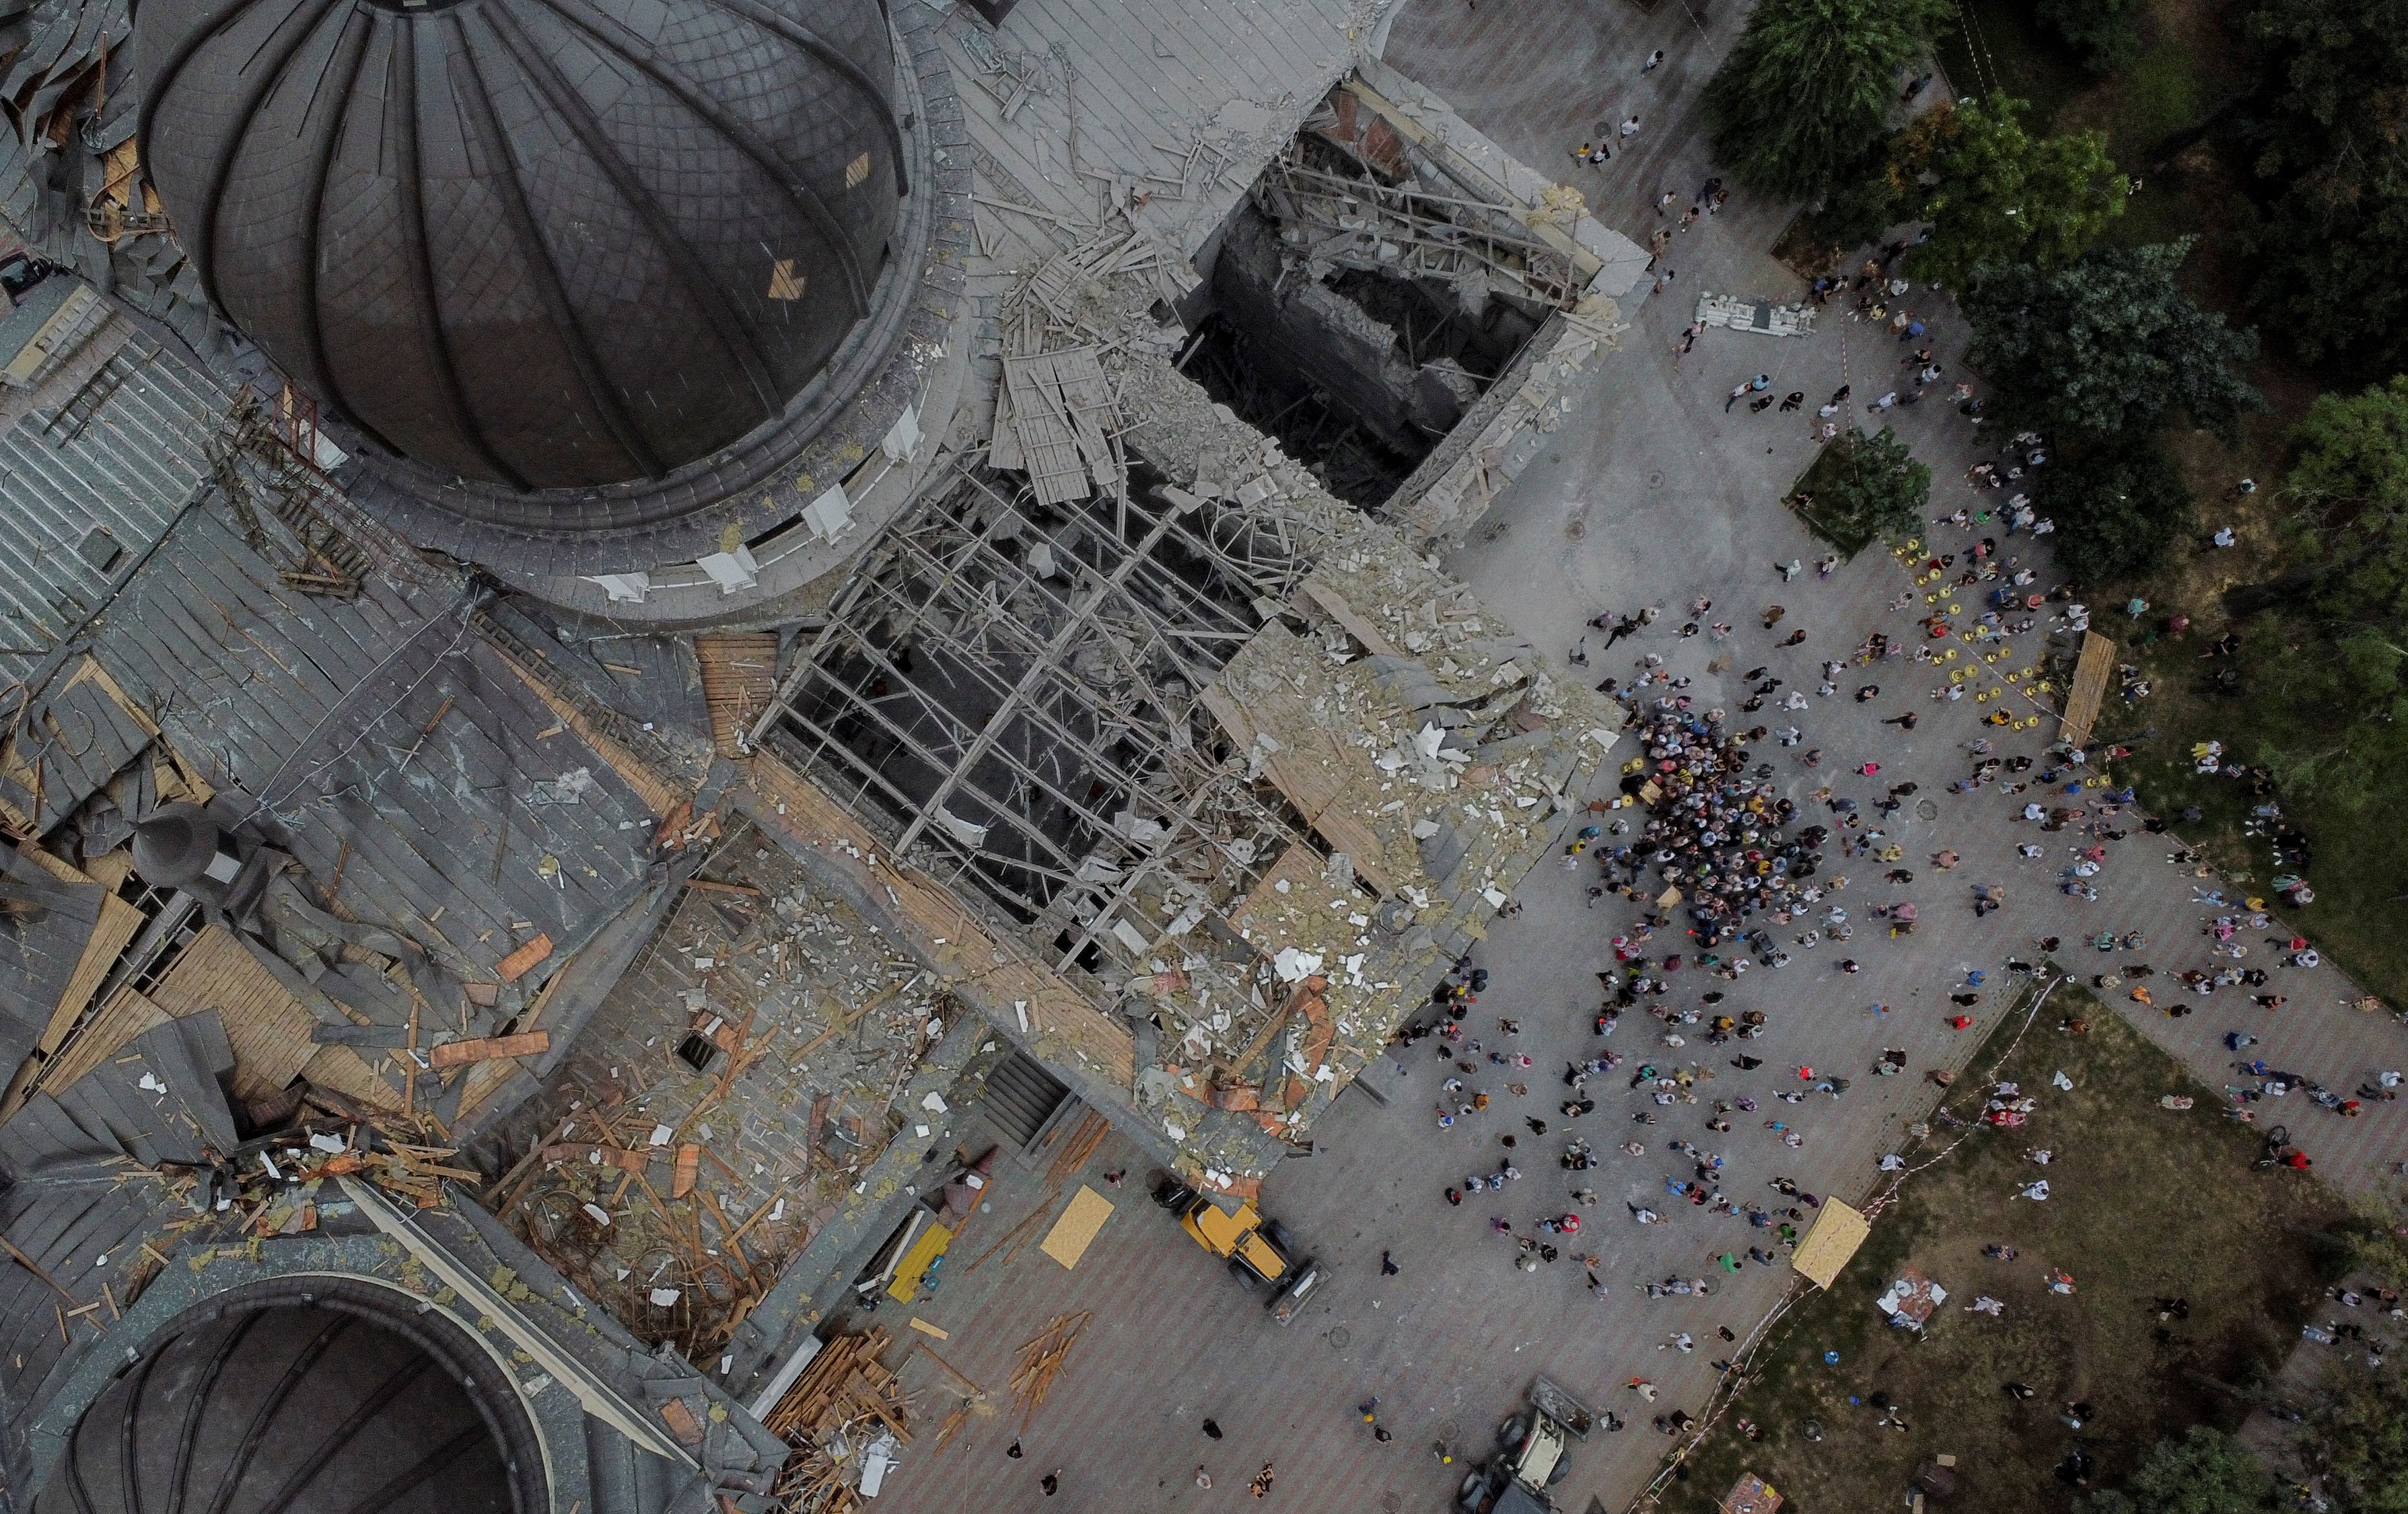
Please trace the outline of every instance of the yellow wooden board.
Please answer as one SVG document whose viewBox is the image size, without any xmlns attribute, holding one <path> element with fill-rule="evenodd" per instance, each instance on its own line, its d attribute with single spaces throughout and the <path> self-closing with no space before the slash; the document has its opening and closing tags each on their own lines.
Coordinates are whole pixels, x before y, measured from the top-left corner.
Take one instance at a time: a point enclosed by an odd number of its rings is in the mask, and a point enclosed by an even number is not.
<svg viewBox="0 0 2408 1514">
<path fill-rule="evenodd" d="M 1039 1249 L 1066 1268 L 1075 1268 L 1115 1207 L 1093 1189 L 1082 1185 L 1065 1209 Z"/>
<path fill-rule="evenodd" d="M 1826 1199 L 1812 1228 L 1792 1256 L 1794 1270 L 1827 1290 L 1850 1261 L 1870 1232 L 1870 1222 L 1862 1213 L 1835 1199 Z"/>
<path fill-rule="evenodd" d="M 904 1256 L 888 1289 L 889 1294 L 901 1302 L 910 1303 L 915 1299 L 925 1273 L 933 1262 L 944 1253 L 953 1234 L 941 1225 L 930 1224 L 914 1241 Z"/>
<path fill-rule="evenodd" d="M 2074 745 L 2087 745 L 2103 698 L 2105 685 L 2115 665 L 2116 643 L 2095 631 L 2086 632 L 2062 721 L 2061 738 Z"/>
</svg>

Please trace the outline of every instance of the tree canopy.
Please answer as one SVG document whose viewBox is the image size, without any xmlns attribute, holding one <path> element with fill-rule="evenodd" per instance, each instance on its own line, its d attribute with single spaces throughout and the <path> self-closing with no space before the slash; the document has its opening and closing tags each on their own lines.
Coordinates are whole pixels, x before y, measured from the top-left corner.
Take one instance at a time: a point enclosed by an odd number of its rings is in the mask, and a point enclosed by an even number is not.
<svg viewBox="0 0 2408 1514">
<path fill-rule="evenodd" d="M 1914 459 L 1909 446 L 1886 427 L 1872 436 L 1854 429 L 1828 443 L 1799 482 L 1800 511 L 1813 528 L 1851 556 L 1878 538 L 1907 538 L 1918 533 L 1930 493 L 1930 467 Z"/>
<path fill-rule="evenodd" d="M 2247 30 L 2267 68 L 2246 132 L 2257 175 L 2272 199 L 2245 244 L 2257 268 L 2248 301 L 2309 362 L 2331 355 L 2391 370 L 2408 363 L 2408 132 L 2402 132 L 2402 79 L 2408 79 L 2408 0 L 2266 0 L 2248 18 Z"/>
<path fill-rule="evenodd" d="M 1824 195 L 1881 133 L 1897 98 L 1897 75 L 1923 54 L 1935 29 L 1953 13 L 1946 0 L 1759 0 L 1746 31 L 1708 86 L 1705 103 L 1717 162 L 1749 186 L 1781 195 L 1811 199 Z"/>
<path fill-rule="evenodd" d="M 2146 441 L 2088 450 L 2071 458 L 2062 457 L 2042 471 L 2034 491 L 2037 508 L 2056 521 L 2058 559 L 2077 579 L 2092 583 L 2132 577 L 2157 567 L 2192 526 L 2191 497 L 2173 464 L 2161 449 Z"/>
<path fill-rule="evenodd" d="M 2076 1504 L 2078 1514 L 2253 1514 L 2272 1507 L 2271 1478 L 2257 1458 L 2231 1437 L 2206 1426 L 2192 1426 L 2183 1438 L 2159 1440 L 2121 1491 L 2092 1493 Z"/>
<path fill-rule="evenodd" d="M 2303 1461 L 2327 1478 L 2326 1493 L 2340 1514 L 2408 1514 L 2408 1385 L 2395 1373 L 2364 1370 L 2353 1361 L 2336 1360 L 2328 1368 L 2322 1400 L 2309 1415 L 2297 1442 Z"/>
<path fill-rule="evenodd" d="M 2250 755 L 2272 769 L 2283 783 L 2354 809 L 2408 781 L 2408 376 L 2352 396 L 2322 394 L 2290 436 L 2297 454 L 2286 480 L 2286 495 L 2294 506 L 2288 571 L 2266 583 L 2245 586 L 2228 597 L 2229 607 L 2243 616 L 2279 604 L 2289 613 L 2253 625 Z"/>
<path fill-rule="evenodd" d="M 2173 277 L 2191 244 L 2186 240 L 2126 250 L 2096 250 L 2054 273 L 2022 264 L 1993 270 L 1962 299 L 1974 339 L 1973 364 L 1995 383 L 1994 417 L 2009 430 L 2028 426 L 2051 436 L 2060 446 L 2146 434 L 2172 411 L 2181 410 L 2195 423 L 2230 436 L 2242 411 L 2261 407 L 2262 399 L 2238 370 L 2257 351 L 2255 334 L 2229 329 L 2221 316 L 2201 309 L 2181 291 Z"/>
<path fill-rule="evenodd" d="M 1892 141 L 1889 179 L 1894 192 L 1933 225 L 1929 238 L 1908 259 L 1913 277 L 1962 289 L 1974 281 L 1975 271 L 1988 264 L 2022 264 L 2048 273 L 2073 264 L 2125 207 L 2129 184 L 2107 156 L 2105 133 L 2095 131 L 2036 138 L 2022 124 L 2026 103 L 2009 96 L 1934 107 L 1899 134 Z"/>
</svg>

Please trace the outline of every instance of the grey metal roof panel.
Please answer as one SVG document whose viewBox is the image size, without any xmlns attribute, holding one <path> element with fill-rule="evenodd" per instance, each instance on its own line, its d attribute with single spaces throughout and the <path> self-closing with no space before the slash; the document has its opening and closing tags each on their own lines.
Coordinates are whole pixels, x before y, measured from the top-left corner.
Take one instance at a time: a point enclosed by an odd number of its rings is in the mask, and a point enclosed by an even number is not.
<svg viewBox="0 0 2408 1514">
<path fill-rule="evenodd" d="M 163 1162 L 196 1163 L 204 1159 L 203 1146 L 222 1153 L 240 1144 L 217 1076 L 233 1063 L 215 1010 L 203 1010 L 199 1015 L 155 1027 L 129 1040 L 120 1052 L 56 1094 L 60 1107 L 88 1130 L 106 1135 L 146 1166 Z M 199 1018 L 212 1022 L 208 1027 L 188 1023 Z"/>
<path fill-rule="evenodd" d="M 489 979 L 495 963 L 536 929 L 550 934 L 563 956 L 643 889 L 652 813 L 469 627 L 464 580 L 448 574 L 412 584 L 372 574 L 351 601 L 311 597 L 285 586 L 213 500 L 191 511 L 105 620 L 93 652 L 210 782 L 325 883 L 340 863 L 344 908 L 419 939 L 454 967 Z"/>
<path fill-rule="evenodd" d="M 97 682 L 86 680 L 39 703 L 16 731 L 15 750 L 34 777 L 23 782 L 0 780 L 0 793 L 20 809 L 36 809 L 34 834 L 44 836 L 146 750 L 151 738 L 148 730 L 133 720 Z M 28 784 L 38 781 L 38 807 L 35 791 Z"/>
<path fill-rule="evenodd" d="M 106 1160 L 120 1153 L 112 1144 L 88 1132 L 47 1093 L 36 1093 L 0 1129 L 0 1169 L 11 1182 L 22 1183 L 41 1173 L 66 1166 Z"/>
<path fill-rule="evenodd" d="M 88 415 L 73 410 L 79 388 L 64 390 L 22 416 L 0 436 L 0 669 L 21 672 L 104 598 L 111 580 L 76 550 L 93 527 L 107 528 L 128 562 L 156 541 L 207 474 L 206 444 L 227 407 L 228 396 L 220 385 L 142 339 L 135 339 L 114 352 L 89 382 L 116 386 Z"/>
<path fill-rule="evenodd" d="M 11 1068 L 21 1063 L 48 1023 L 97 922 L 103 891 L 98 885 L 61 882 L 11 850 L 0 849 L 0 893 L 33 902 L 38 914 L 0 916 L 0 1061 Z"/>
</svg>

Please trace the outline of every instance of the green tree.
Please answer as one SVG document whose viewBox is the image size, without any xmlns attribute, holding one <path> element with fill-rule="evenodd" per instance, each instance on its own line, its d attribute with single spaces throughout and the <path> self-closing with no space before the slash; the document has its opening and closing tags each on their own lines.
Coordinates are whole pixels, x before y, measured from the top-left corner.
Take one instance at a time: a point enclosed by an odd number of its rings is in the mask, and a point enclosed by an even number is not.
<svg viewBox="0 0 2408 1514">
<path fill-rule="evenodd" d="M 1716 160 L 1743 183 L 1769 193 L 1808 200 L 1822 196 L 1881 133 L 1897 98 L 1899 72 L 1923 55 L 1933 33 L 1953 11 L 1945 0 L 1759 0 L 1744 34 L 1708 86 L 1705 102 Z"/>
<path fill-rule="evenodd" d="M 2353 810 L 2408 783 L 2408 376 L 2352 396 L 2321 395 L 2289 436 L 2296 452 L 2284 493 L 2294 505 L 2286 570 L 2271 579 L 2241 587 L 2227 595 L 2227 608 L 2241 617 L 2276 608 L 2251 628 L 2252 707 L 2245 745 L 2289 789 L 2316 794 Z"/>
<path fill-rule="evenodd" d="M 2159 1439 L 2122 1490 L 2091 1494 L 2076 1502 L 2077 1514 L 2252 1514 L 2273 1507 L 2271 1478 L 2257 1458 L 2231 1437 L 2206 1426 L 2192 1426 L 2182 1439 Z"/>
<path fill-rule="evenodd" d="M 2266 65 L 2245 136 L 2255 153 L 2254 170 L 2272 199 L 2243 243 L 2255 267 L 2249 304 L 2309 362 L 2334 356 L 2387 369 L 2408 365 L 2408 131 L 2403 131 L 2402 79 L 2408 79 L 2408 0 L 2265 0 L 2249 17 L 2247 30 Z"/>
<path fill-rule="evenodd" d="M 2049 435 L 2061 446 L 2143 435 L 2172 410 L 2186 412 L 2192 422 L 2231 436 L 2241 413 L 2264 403 L 2238 370 L 2258 350 L 2254 334 L 2229 328 L 2221 316 L 2202 310 L 2181 291 L 2173 277 L 2191 243 L 2186 240 L 2126 250 L 2096 250 L 2057 273 L 2021 265 L 1993 271 L 1964 296 L 1963 306 L 1974 336 L 1973 365 L 1990 377 L 1995 386 L 1993 416 L 2006 430 L 2032 427 Z"/>
<path fill-rule="evenodd" d="M 1900 539 L 1917 535 L 1930 493 L 1930 467 L 1914 459 L 1909 446 L 1886 427 L 1871 436 L 1854 429 L 1828 443 L 1800 482 L 1801 512 L 1815 529 L 1851 556 L 1878 538 Z"/>
<path fill-rule="evenodd" d="M 2408 513 L 2408 374 L 2354 395 L 2320 394 L 2288 438 L 2297 451 L 2285 483 L 2287 491 L 2316 525 L 2350 537 L 2390 533 Z"/>
<path fill-rule="evenodd" d="M 1893 140 L 1890 177 L 1893 189 L 1932 225 L 1930 237 L 1911 254 L 1907 267 L 1914 278 L 1965 289 L 1985 264 L 2022 264 L 2050 273 L 2072 264 L 2124 209 L 2129 186 L 2107 156 L 2105 133 L 2093 131 L 2042 138 L 2027 133 L 2020 118 L 2028 107 L 2024 101 L 2000 96 L 1934 108 Z"/>
<path fill-rule="evenodd" d="M 2095 72 L 2109 73 L 2129 65 L 2141 52 L 2140 21 L 2144 7 L 2142 0 L 2040 0 L 2035 8 L 2036 17 L 2081 54 L 2086 66 Z"/>
<path fill-rule="evenodd" d="M 2056 521 L 2058 558 L 2077 579 L 2089 584 L 2130 578 L 2157 567 L 2192 526 L 2191 496 L 2170 458 L 2153 442 L 2121 440 L 2114 445 L 2092 447 L 2058 459 L 2042 470 L 2034 490 L 2036 508 Z"/>
<path fill-rule="evenodd" d="M 2408 1384 L 2397 1373 L 2367 1371 L 2354 1360 L 2341 1359 L 2328 1365 L 2321 1402 L 2309 1413 L 2295 1445 L 2303 1462 L 2327 1478 L 2326 1491 L 2341 1514 L 2408 1514 Z"/>
</svg>

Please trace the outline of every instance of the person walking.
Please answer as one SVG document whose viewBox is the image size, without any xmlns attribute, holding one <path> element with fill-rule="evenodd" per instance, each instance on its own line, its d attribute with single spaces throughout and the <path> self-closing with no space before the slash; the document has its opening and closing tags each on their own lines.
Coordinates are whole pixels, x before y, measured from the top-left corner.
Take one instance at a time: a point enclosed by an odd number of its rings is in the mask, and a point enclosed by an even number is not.
<svg viewBox="0 0 2408 1514">
<path fill-rule="evenodd" d="M 1252 1495 L 1258 1500 L 1267 1497 L 1275 1477 L 1273 1464 L 1267 1461 L 1250 1484 Z"/>
<path fill-rule="evenodd" d="M 1748 382 L 1742 381 L 1732 389 L 1727 396 L 1726 410 L 1727 415 L 1740 399 L 1747 396 L 1751 392 L 1752 385 Z"/>
<path fill-rule="evenodd" d="M 1657 49 L 1651 53 L 1644 62 L 1641 71 L 1642 75 L 1650 73 L 1665 60 L 1666 54 L 1665 50 Z"/>
<path fill-rule="evenodd" d="M 1043 1477 L 1040 1480 L 1040 1485 L 1046 1497 L 1051 1498 L 1058 1493 L 1060 1474 L 1061 1469 L 1057 1468 Z"/>
<path fill-rule="evenodd" d="M 1619 136 L 1626 142 L 1641 130 L 1641 117 L 1635 113 L 1623 121 L 1619 129 Z"/>
</svg>

